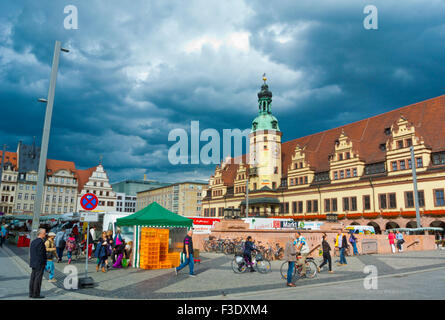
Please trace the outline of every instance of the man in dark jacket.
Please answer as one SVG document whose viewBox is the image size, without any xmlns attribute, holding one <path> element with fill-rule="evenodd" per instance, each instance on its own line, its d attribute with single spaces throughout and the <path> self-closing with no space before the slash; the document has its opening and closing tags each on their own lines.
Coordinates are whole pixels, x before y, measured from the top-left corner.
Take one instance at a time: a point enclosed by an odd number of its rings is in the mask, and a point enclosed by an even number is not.
<svg viewBox="0 0 445 320">
<path fill-rule="evenodd" d="M 189 274 L 191 277 L 195 277 L 194 270 L 194 266 L 193 247 L 193 243 L 192 239 L 193 231 L 189 230 L 186 237 L 184 239 L 183 246 L 184 244 L 183 251 L 183 252 L 186 257 L 185 261 L 179 266 L 176 268 L 174 268 L 175 272 L 176 276 L 177 275 L 179 271 L 187 265 L 189 265 Z"/>
<path fill-rule="evenodd" d="M 250 268 L 250 272 L 255 272 L 252 262 L 252 251 L 256 251 L 256 248 L 252 240 L 252 236 L 248 236 L 245 243 L 244 244 L 244 249 L 243 254 L 244 258 L 248 261 L 248 267 Z"/>
<path fill-rule="evenodd" d="M 44 298 L 40 294 L 42 279 L 45 268 L 47 261 L 46 247 L 45 246 L 44 240 L 46 236 L 46 229 L 39 229 L 37 238 L 31 242 L 30 247 L 30 266 L 32 270 L 29 287 L 29 297 L 34 298 Z"/>
</svg>

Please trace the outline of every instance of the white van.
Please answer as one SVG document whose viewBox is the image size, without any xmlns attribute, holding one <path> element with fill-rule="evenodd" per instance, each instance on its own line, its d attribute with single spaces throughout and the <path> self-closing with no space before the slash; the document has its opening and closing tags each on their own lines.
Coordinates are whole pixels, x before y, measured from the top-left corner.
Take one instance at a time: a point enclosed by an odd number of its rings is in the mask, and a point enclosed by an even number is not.
<svg viewBox="0 0 445 320">
<path fill-rule="evenodd" d="M 116 224 L 116 220 L 119 218 L 122 218 L 130 215 L 134 213 L 118 212 L 107 212 L 103 214 L 103 223 L 102 230 L 105 231 L 112 230 L 114 236 L 116 233 L 117 228 Z M 121 232 L 121 234 L 125 241 L 126 242 L 133 241 L 133 237 L 134 227 L 132 226 L 122 226 L 121 228 L 120 226 Z"/>
</svg>

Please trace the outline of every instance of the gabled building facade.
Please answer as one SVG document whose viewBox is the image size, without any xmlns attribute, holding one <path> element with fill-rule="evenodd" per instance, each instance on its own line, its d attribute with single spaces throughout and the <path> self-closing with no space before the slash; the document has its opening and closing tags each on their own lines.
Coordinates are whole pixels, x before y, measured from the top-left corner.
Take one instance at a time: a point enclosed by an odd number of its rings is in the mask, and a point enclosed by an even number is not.
<svg viewBox="0 0 445 320">
<path fill-rule="evenodd" d="M 82 210 L 80 204 L 80 200 L 83 195 L 87 193 L 94 193 L 98 198 L 99 203 L 95 211 L 107 212 L 116 211 L 116 205 L 117 197 L 110 184 L 108 176 L 101 163 L 97 166 L 84 170 L 77 170 L 78 185 L 78 189 L 77 204 L 78 210 Z"/>
<path fill-rule="evenodd" d="M 253 122 L 249 140 L 250 149 L 249 162 L 244 159 L 239 163 L 230 158 L 216 168 L 215 173 L 210 179 L 209 190 L 203 202 L 204 216 L 222 216 L 225 208 L 240 208 L 242 217 L 245 213 L 246 182 L 249 177 L 249 216 L 291 217 L 297 220 L 326 220 L 326 214 L 336 214 L 338 219 L 345 224 L 373 225 L 379 231 L 395 227 L 415 227 L 415 211 L 413 195 L 412 166 L 416 166 L 422 227 L 445 226 L 445 202 L 444 198 L 445 178 L 445 95 L 404 107 L 360 121 L 286 142 L 281 141 L 282 135 L 276 119 L 271 112 L 272 95 L 265 82 L 258 95 L 259 115 Z M 411 163 L 410 146 L 414 147 L 415 163 Z"/>
</svg>

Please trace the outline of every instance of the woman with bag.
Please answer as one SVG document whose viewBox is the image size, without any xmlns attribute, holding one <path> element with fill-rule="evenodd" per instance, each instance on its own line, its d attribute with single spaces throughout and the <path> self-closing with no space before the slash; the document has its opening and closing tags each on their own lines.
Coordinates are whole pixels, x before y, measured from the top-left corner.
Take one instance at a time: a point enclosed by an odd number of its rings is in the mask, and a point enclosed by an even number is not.
<svg viewBox="0 0 445 320">
<path fill-rule="evenodd" d="M 359 255 L 357 247 L 357 239 L 354 235 L 353 231 L 351 231 L 350 234 L 349 242 L 350 242 L 353 248 L 353 255 Z"/>
<path fill-rule="evenodd" d="M 96 267 L 96 271 L 98 272 L 101 265 L 102 269 L 102 272 L 106 273 L 105 265 L 107 260 L 108 254 L 108 245 L 109 245 L 106 232 L 102 232 L 102 236 L 99 239 L 98 243 L 96 247 L 95 254 L 96 258 L 98 258 L 98 262 Z"/>
</svg>

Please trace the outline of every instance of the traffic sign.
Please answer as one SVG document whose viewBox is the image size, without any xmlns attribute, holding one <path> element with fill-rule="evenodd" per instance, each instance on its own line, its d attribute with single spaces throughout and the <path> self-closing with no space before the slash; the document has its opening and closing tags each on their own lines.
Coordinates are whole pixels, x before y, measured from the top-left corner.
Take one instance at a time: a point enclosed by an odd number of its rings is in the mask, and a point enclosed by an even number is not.
<svg viewBox="0 0 445 320">
<path fill-rule="evenodd" d="M 91 193 L 84 194 L 81 198 L 80 202 L 81 206 L 84 210 L 89 210 L 87 211 L 94 210 L 98 205 L 98 199 L 96 195 Z"/>
</svg>

